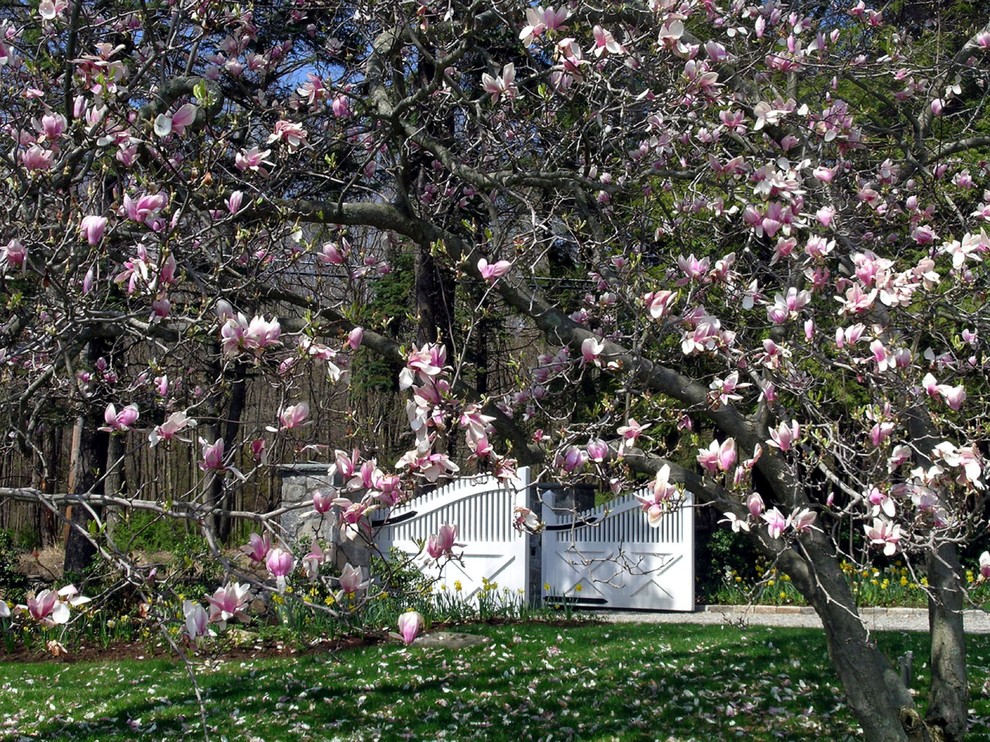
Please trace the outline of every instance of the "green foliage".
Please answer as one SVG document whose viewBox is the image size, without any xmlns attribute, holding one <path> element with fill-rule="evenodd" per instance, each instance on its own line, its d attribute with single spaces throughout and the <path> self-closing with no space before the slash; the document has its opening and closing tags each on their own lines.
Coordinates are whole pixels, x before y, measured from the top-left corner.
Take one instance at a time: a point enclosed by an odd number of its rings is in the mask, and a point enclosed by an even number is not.
<svg viewBox="0 0 990 742">
<path fill-rule="evenodd" d="M 180 546 L 187 537 L 185 529 L 174 519 L 151 512 L 140 511 L 125 511 L 124 515 L 111 526 L 111 535 L 117 545 L 122 551 L 129 552 L 133 551 L 158 552 L 162 551 L 173 552 Z"/>
<path fill-rule="evenodd" d="M 757 553 L 752 540 L 741 534 L 726 528 L 717 527 L 706 537 L 699 537 L 696 548 L 696 592 L 701 603 L 726 603 L 723 595 L 727 574 L 743 576 L 749 585 L 757 581 L 756 567 Z"/>
<path fill-rule="evenodd" d="M 388 336 L 399 336 L 409 328 L 409 318 L 413 310 L 413 300 L 415 292 L 415 272 L 413 255 L 409 253 L 400 253 L 392 260 L 393 272 L 374 281 L 372 297 L 366 304 L 355 308 L 356 314 L 354 321 L 373 328 Z M 389 364 L 379 356 L 362 349 L 355 356 L 351 370 L 352 388 L 354 393 L 376 391 L 392 392 L 396 387 L 396 376 Z"/>
<path fill-rule="evenodd" d="M 378 588 L 384 592 L 398 599 L 406 599 L 430 593 L 432 589 L 432 580 L 426 576 L 422 572 L 404 552 L 392 547 L 386 557 L 376 556 L 372 559 L 370 568 L 371 574 Z"/>
<path fill-rule="evenodd" d="M 27 578 L 17 571 L 18 561 L 18 551 L 15 547 L 13 534 L 7 530 L 0 529 L 0 600 L 14 601 L 18 602 L 22 600 L 24 592 L 27 586 Z"/>
</svg>

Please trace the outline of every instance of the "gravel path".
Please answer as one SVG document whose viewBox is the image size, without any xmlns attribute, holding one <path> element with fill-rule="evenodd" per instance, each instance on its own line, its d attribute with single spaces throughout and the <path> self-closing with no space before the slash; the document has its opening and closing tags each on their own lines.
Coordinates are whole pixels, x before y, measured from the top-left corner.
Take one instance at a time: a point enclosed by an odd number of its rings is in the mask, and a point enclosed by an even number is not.
<svg viewBox="0 0 990 742">
<path fill-rule="evenodd" d="M 604 621 L 620 623 L 640 622 L 645 623 L 678 623 L 716 625 L 756 625 L 812 628 L 821 627 L 821 621 L 811 608 L 791 606 L 699 606 L 696 612 L 688 613 L 632 611 L 599 612 L 594 615 Z M 868 629 L 879 631 L 928 631 L 928 614 L 926 609 L 896 608 L 863 608 L 860 612 Z M 979 610 L 966 610 L 964 614 L 964 625 L 966 633 L 979 634 L 990 634 L 990 613 Z"/>
</svg>

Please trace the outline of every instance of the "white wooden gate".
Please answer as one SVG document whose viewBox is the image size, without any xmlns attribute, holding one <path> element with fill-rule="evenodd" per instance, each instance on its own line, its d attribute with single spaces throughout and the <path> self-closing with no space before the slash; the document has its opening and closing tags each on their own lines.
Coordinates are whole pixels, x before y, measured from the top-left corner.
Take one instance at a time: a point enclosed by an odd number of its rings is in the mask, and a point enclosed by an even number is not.
<svg viewBox="0 0 990 742">
<path fill-rule="evenodd" d="M 530 483 L 530 469 L 520 468 L 515 485 L 507 485 L 490 476 L 463 477 L 391 510 L 376 537 L 376 544 L 384 553 L 390 548 L 396 548 L 408 554 L 415 554 L 420 550 L 417 541 L 437 533 L 443 524 L 457 525 L 459 542 L 463 542 L 462 563 L 447 562 L 441 572 L 425 552 L 419 561 L 425 574 L 452 590 L 455 581 L 461 584 L 460 596 L 466 600 L 475 600 L 485 581 L 497 583 L 499 591 L 506 590 L 529 602 L 529 538 L 512 527 L 512 517 L 515 506 L 525 506 Z"/>
<path fill-rule="evenodd" d="M 682 506 L 664 517 L 658 527 L 650 527 L 635 495 L 624 495 L 603 506 L 579 512 L 555 512 L 548 502 L 543 505 L 542 566 L 547 600 L 565 601 L 578 606 L 683 611 L 694 611 L 694 555 L 693 496 L 686 491 Z"/>
</svg>

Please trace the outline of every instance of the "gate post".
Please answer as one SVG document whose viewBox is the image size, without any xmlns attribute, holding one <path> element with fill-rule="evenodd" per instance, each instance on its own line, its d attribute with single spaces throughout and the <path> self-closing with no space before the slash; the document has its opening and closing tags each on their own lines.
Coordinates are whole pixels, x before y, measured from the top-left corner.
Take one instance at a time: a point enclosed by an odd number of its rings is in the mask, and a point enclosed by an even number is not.
<svg viewBox="0 0 990 742">
<path fill-rule="evenodd" d="M 293 508 L 281 515 L 280 522 L 285 533 L 298 543 L 315 538 L 328 542 L 330 549 L 329 559 L 339 570 L 346 564 L 363 568 L 367 577 L 370 566 L 371 550 L 361 537 L 350 541 L 342 539 L 336 517 L 329 514 L 318 518 L 311 506 L 307 508 L 315 490 L 326 489 L 339 489 L 340 483 L 339 478 L 328 476 L 329 464 L 314 463 L 284 464 L 278 469 L 282 482 L 282 507 Z"/>
</svg>

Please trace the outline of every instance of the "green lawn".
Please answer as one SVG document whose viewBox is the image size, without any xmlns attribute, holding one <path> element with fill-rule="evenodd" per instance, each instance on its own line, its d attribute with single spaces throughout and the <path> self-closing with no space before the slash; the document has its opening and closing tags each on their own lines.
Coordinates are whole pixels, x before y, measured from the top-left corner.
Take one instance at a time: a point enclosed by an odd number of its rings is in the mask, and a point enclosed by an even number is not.
<svg viewBox="0 0 990 742">
<path fill-rule="evenodd" d="M 491 638 L 490 644 L 457 650 L 385 644 L 327 654 L 285 659 L 215 661 L 197 665 L 197 677 L 206 705 L 211 736 L 233 740 L 415 740 L 582 739 L 586 740 L 843 739 L 857 732 L 829 666 L 820 630 L 662 625 L 575 625 L 518 624 L 464 628 Z M 155 660 L 92 664 L 0 664 L 0 738 L 54 740 L 203 739 L 198 706 L 186 669 L 175 661 Z M 990 637 L 972 637 L 969 656 L 973 689 L 973 739 L 990 736 L 990 701 L 980 690 L 990 671 Z M 913 649 L 917 658 L 925 658 L 922 634 L 878 635 L 879 644 L 892 656 Z M 918 688 L 926 682 L 924 662 L 917 660 Z"/>
</svg>

